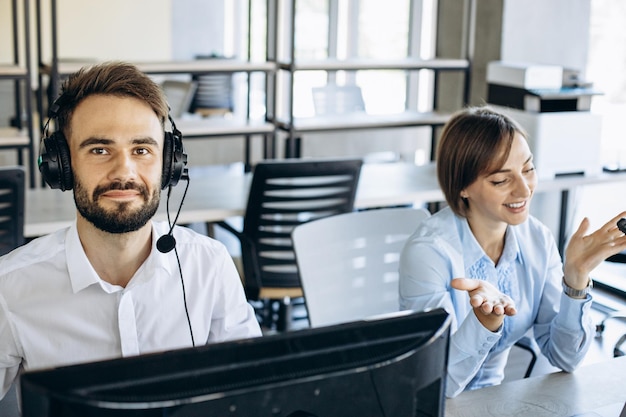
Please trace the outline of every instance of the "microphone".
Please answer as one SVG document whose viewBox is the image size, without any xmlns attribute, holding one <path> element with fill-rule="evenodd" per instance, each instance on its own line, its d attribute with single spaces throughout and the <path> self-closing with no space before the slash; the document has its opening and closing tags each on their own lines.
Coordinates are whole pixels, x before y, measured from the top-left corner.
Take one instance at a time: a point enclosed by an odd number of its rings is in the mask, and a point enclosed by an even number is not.
<svg viewBox="0 0 626 417">
<path fill-rule="evenodd" d="M 173 186 L 171 184 L 168 188 L 168 190 L 166 206 L 168 222 L 170 226 L 168 233 L 159 237 L 156 244 L 157 250 L 162 253 L 168 253 L 174 249 L 176 245 L 176 241 L 173 235 L 173 229 L 176 223 L 181 211 L 184 200 L 186 196 L 189 185 L 189 179 L 188 175 L 185 175 L 186 182 L 186 186 L 178 208 L 176 216 L 173 222 L 170 221 L 169 206 L 170 197 Z"/>
<path fill-rule="evenodd" d="M 162 253 L 167 253 L 171 251 L 175 248 L 176 244 L 176 240 L 175 239 L 171 233 L 171 229 L 168 234 L 164 235 L 163 235 L 158 239 L 156 244 L 157 248 L 158 251 Z"/>
<path fill-rule="evenodd" d="M 625 234 L 626 234 L 626 218 L 620 218 L 622 219 L 618 220 L 617 225 L 618 229 Z"/>
<path fill-rule="evenodd" d="M 169 184 L 166 205 L 167 217 L 170 228 L 168 233 L 159 237 L 156 244 L 158 251 L 162 253 L 168 253 L 173 250 L 175 251 L 181 282 L 183 298 L 183 302 L 191 339 L 192 346 L 195 346 L 195 341 L 187 304 L 185 287 L 180 260 L 176 247 L 176 241 L 173 235 L 173 231 L 181 211 L 189 186 L 190 181 L 186 168 L 180 178 L 186 180 L 186 186 L 178 208 L 176 216 L 173 222 L 170 221 L 169 203 L 171 193 L 173 186 Z"/>
</svg>

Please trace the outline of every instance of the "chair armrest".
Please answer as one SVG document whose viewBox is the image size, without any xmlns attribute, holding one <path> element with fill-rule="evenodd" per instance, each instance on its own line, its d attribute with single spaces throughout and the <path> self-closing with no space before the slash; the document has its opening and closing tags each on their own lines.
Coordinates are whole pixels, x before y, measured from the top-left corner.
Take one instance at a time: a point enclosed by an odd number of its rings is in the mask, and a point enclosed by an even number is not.
<svg viewBox="0 0 626 417">
<path fill-rule="evenodd" d="M 217 225 L 231 233 L 240 240 L 245 239 L 245 235 L 241 232 L 225 221 L 218 221 L 213 224 Z"/>
<path fill-rule="evenodd" d="M 254 242 L 250 239 L 245 234 L 238 230 L 228 223 L 224 221 L 220 221 L 215 223 L 215 224 L 234 235 L 239 240 L 241 247 L 241 259 L 243 267 L 243 274 L 244 288 L 247 299 L 257 300 L 262 286 L 260 268 L 258 263 L 255 246 Z"/>
<path fill-rule="evenodd" d="M 531 354 L 531 359 L 525 373 L 524 378 L 528 378 L 531 374 L 538 357 L 540 353 L 539 348 L 536 343 L 532 338 L 528 336 L 524 336 L 515 343 L 515 346 L 527 351 Z"/>
</svg>

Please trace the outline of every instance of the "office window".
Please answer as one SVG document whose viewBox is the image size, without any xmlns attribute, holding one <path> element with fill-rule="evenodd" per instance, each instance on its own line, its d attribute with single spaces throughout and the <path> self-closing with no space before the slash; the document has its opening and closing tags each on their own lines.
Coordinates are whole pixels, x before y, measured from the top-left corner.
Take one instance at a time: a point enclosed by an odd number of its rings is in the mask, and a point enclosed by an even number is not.
<svg viewBox="0 0 626 417">
<path fill-rule="evenodd" d="M 626 20 L 626 3 L 622 0 L 591 0 L 591 10 L 589 56 L 586 75 L 588 80 L 594 83 L 594 87 L 603 92 L 603 95 L 594 97 L 592 110 L 603 115 L 602 128 L 602 141 L 603 163 L 608 164 L 614 164 L 626 169 L 626 142 L 623 138 L 624 134 L 623 118 L 626 113 L 626 32 L 623 25 Z"/>
<path fill-rule="evenodd" d="M 283 18 L 289 8 L 295 3 L 294 55 L 297 60 L 322 60 L 328 58 L 347 59 L 351 58 L 400 59 L 408 56 L 428 59 L 434 56 L 434 37 L 437 0 L 316 0 L 297 0 L 293 1 L 278 1 L 282 8 Z M 294 117 L 307 117 L 315 115 L 311 89 L 331 83 L 342 85 L 357 85 L 361 87 L 366 109 L 371 114 L 397 113 L 407 109 L 423 111 L 432 110 L 432 75 L 430 71 L 410 72 L 399 70 L 371 71 L 296 71 L 294 79 Z M 224 55 L 246 58 L 248 53 L 253 61 L 263 61 L 266 55 L 267 21 L 266 0 L 240 0 L 224 3 Z M 265 77 L 261 74 L 251 74 L 250 112 L 253 118 L 262 118 L 265 113 Z M 278 56 L 284 59 L 289 56 L 289 29 L 284 27 L 284 20 L 281 21 Z M 246 74 L 238 74 L 236 85 L 240 86 L 237 95 L 238 102 L 242 102 L 247 96 Z M 249 44 L 247 34 L 248 26 L 250 31 Z M 246 108 L 242 104 L 236 108 Z"/>
<path fill-rule="evenodd" d="M 309 0 L 299 0 L 294 3 L 296 7 L 294 39 L 294 55 L 296 60 L 314 60 L 325 59 L 333 55 L 330 50 L 331 43 L 336 44 L 336 40 L 329 32 L 331 28 L 330 20 L 336 18 L 336 9 L 330 10 L 331 1 Z M 314 110 L 312 92 L 313 87 L 326 84 L 327 76 L 326 71 L 306 71 L 296 73 L 294 79 L 294 117 L 301 117 L 314 116 Z"/>
<path fill-rule="evenodd" d="M 388 59 L 400 59 L 409 56 L 428 58 L 432 57 L 432 50 L 436 0 L 413 1 L 407 0 L 388 0 L 384 2 L 377 0 L 297 0 L 296 4 L 295 27 L 295 58 L 301 60 L 332 58 L 345 59 L 353 58 Z M 407 102 L 407 98 L 430 94 L 431 90 L 420 81 L 410 82 L 429 75 L 410 74 L 400 70 L 366 70 L 360 71 L 299 71 L 294 76 L 294 114 L 297 118 L 315 115 L 311 92 L 312 88 L 334 83 L 341 85 L 357 85 L 361 88 L 367 112 L 374 114 L 397 113 L 414 106 L 415 100 Z"/>
<path fill-rule="evenodd" d="M 216 19 L 223 25 L 223 55 L 227 57 L 234 57 L 244 60 L 248 59 L 253 62 L 262 62 L 266 60 L 267 18 L 267 0 L 241 0 L 235 1 L 225 0 L 223 4 L 223 14 Z M 266 74 L 259 72 L 253 72 L 249 74 L 243 73 L 233 73 L 233 81 L 235 92 L 235 114 L 239 117 L 245 117 L 249 98 L 249 117 L 254 120 L 264 120 L 266 112 Z"/>
<path fill-rule="evenodd" d="M 381 2 L 374 0 L 366 0 L 360 2 L 358 14 L 357 45 L 359 57 L 378 59 L 401 59 L 407 57 L 409 51 L 410 11 L 410 0 L 397 0 Z M 369 112 L 377 114 L 402 112 L 406 107 L 407 76 L 406 71 L 358 71 L 356 83 L 362 86 L 364 98 Z"/>
<path fill-rule="evenodd" d="M 295 30 L 295 58 L 298 60 L 304 60 L 323 59 L 329 57 L 329 41 L 328 37 L 330 13 L 329 12 L 329 2 L 317 0 L 300 0 L 296 1 Z"/>
</svg>

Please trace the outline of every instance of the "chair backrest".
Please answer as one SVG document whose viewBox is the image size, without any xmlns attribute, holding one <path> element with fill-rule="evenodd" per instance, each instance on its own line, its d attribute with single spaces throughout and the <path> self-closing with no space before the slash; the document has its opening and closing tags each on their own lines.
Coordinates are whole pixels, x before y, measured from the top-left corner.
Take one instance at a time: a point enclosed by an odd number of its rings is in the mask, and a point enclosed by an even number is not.
<svg viewBox="0 0 626 417">
<path fill-rule="evenodd" d="M 198 111 L 202 109 L 211 110 L 222 110 L 232 112 L 234 108 L 233 97 L 232 74 L 212 73 L 213 74 L 200 75 L 193 77 L 197 83 L 197 87 L 192 105 L 193 111 Z"/>
<path fill-rule="evenodd" d="M 25 198 L 25 170 L 21 167 L 2 167 L 0 170 L 0 256 L 9 252 L 24 243 L 24 220 Z"/>
<path fill-rule="evenodd" d="M 419 208 L 382 208 L 344 214 L 304 224 L 295 228 L 292 234 L 294 248 L 310 324 L 316 327 L 358 320 L 364 318 L 399 311 L 398 264 L 402 247 L 421 221 L 430 215 L 427 210 Z"/>
<path fill-rule="evenodd" d="M 354 85 L 343 85 L 329 84 L 322 87 L 313 87 L 312 91 L 315 114 L 319 116 L 326 115 L 331 115 L 342 114 L 365 111 L 365 106 L 362 94 L 361 87 Z"/>
<path fill-rule="evenodd" d="M 299 288 L 300 284 L 294 257 L 291 236 L 292 228 L 309 221 L 352 211 L 362 163 L 362 159 L 332 159 L 314 160 L 300 159 L 302 160 L 261 161 L 255 166 L 242 231 L 246 241 L 242 243 L 242 258 L 246 292 L 249 298 L 256 299 L 259 290 L 264 287 L 285 288 Z"/>
<path fill-rule="evenodd" d="M 191 105 L 194 98 L 197 87 L 197 83 L 193 81 L 183 81 L 166 79 L 162 82 L 161 86 L 166 96 L 170 109 L 170 115 L 176 119 L 181 117 L 190 111 Z"/>
</svg>

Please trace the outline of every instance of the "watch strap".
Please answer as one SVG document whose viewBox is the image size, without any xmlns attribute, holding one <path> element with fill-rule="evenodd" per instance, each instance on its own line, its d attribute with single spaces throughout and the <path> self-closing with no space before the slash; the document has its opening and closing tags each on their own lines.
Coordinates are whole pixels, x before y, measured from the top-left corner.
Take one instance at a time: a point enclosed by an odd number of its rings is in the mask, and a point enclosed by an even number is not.
<svg viewBox="0 0 626 417">
<path fill-rule="evenodd" d="M 566 295 L 572 298 L 583 299 L 589 294 L 593 286 L 591 278 L 589 280 L 587 287 L 581 290 L 572 288 L 573 287 L 568 286 L 563 276 L 562 283 L 563 290 Z"/>
</svg>

